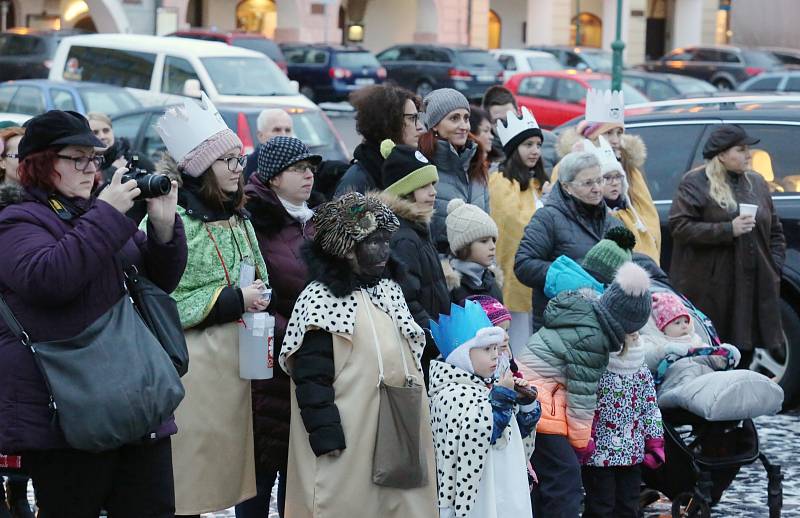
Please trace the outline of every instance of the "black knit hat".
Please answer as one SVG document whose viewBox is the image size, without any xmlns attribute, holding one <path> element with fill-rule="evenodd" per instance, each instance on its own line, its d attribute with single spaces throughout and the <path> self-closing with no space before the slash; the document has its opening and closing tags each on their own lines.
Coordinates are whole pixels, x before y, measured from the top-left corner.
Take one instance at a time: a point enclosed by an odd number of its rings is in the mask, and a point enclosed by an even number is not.
<svg viewBox="0 0 800 518">
<path fill-rule="evenodd" d="M 381 144 L 381 153 L 385 159 L 382 168 L 382 182 L 386 187 L 385 192 L 401 197 L 409 194 L 418 189 L 438 180 L 437 167 L 430 163 L 424 155 L 414 147 L 405 145 L 395 145 L 393 141 L 386 139 Z"/>
<path fill-rule="evenodd" d="M 303 142 L 295 137 L 281 136 L 275 136 L 259 147 L 257 159 L 257 169 L 256 174 L 261 181 L 265 183 L 282 173 L 286 169 L 294 164 L 305 160 L 310 162 L 317 167 L 323 159 L 320 155 L 312 154 Z"/>
<path fill-rule="evenodd" d="M 18 151 L 20 161 L 32 153 L 38 152 L 50 147 L 60 147 L 72 145 L 99 148 L 106 147 L 93 133 L 86 118 L 78 112 L 71 111 L 52 110 L 32 118 L 24 124 L 26 131 L 19 144 Z"/>
</svg>

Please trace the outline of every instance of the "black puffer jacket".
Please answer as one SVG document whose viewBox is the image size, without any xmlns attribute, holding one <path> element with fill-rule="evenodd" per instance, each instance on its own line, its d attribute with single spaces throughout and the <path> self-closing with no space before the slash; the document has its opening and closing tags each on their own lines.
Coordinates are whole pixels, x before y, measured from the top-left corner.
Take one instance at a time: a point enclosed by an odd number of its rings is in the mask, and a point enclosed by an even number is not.
<svg viewBox="0 0 800 518">
<path fill-rule="evenodd" d="M 356 147 L 353 154 L 354 160 L 352 164 L 342 177 L 337 186 L 335 192 L 334 197 L 340 196 L 348 192 L 358 192 L 364 194 L 370 191 L 383 190 L 383 183 L 381 179 L 384 157 L 382 156 L 378 145 L 367 141 L 364 141 Z"/>
<path fill-rule="evenodd" d="M 595 207 L 589 207 L 568 194 L 558 181 L 547 198 L 545 206 L 537 210 L 530 222 L 526 227 L 515 258 L 514 273 L 521 282 L 533 289 L 533 309 L 534 331 L 541 327 L 543 313 L 548 301 L 543 291 L 547 272 L 552 262 L 560 256 L 564 255 L 576 261 L 581 261 L 589 249 L 599 242 L 610 228 L 623 225 L 619 220 L 610 215 L 604 202 Z"/>
</svg>

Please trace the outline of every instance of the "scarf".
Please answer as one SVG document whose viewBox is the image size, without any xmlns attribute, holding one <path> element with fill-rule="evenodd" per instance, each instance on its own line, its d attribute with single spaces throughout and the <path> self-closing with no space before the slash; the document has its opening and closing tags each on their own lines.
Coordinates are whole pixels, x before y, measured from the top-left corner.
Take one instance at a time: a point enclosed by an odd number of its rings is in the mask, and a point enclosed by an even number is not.
<svg viewBox="0 0 800 518">
<path fill-rule="evenodd" d="M 464 261 L 457 258 L 451 258 L 451 264 L 455 270 L 466 276 L 477 288 L 483 284 L 483 279 L 486 269 L 486 268 L 476 262 L 468 261 Z"/>
<path fill-rule="evenodd" d="M 314 214 L 313 210 L 311 210 L 306 201 L 299 205 L 294 204 L 286 200 L 279 196 L 277 196 L 280 202 L 292 218 L 303 224 L 305 224 Z"/>
<path fill-rule="evenodd" d="M 614 353 L 610 353 L 607 370 L 612 373 L 620 375 L 632 375 L 639 371 L 644 364 L 644 358 L 645 354 L 644 350 L 639 339 L 634 344 L 625 351 L 624 355 L 620 352 Z"/>
</svg>

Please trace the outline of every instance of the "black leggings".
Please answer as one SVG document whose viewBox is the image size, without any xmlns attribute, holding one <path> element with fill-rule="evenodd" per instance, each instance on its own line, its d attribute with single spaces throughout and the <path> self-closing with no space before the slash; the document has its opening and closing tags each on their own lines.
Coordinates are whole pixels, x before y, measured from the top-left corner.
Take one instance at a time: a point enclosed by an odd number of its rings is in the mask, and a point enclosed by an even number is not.
<svg viewBox="0 0 800 518">
<path fill-rule="evenodd" d="M 102 508 L 106 510 L 109 518 L 173 518 L 175 511 L 175 502 L 170 438 L 165 438 L 153 443 L 129 445 L 108 452 L 92 453 L 71 449 L 28 452 L 23 454 L 23 465 L 31 476 L 36 492 L 39 509 L 38 518 L 97 518 Z"/>
</svg>

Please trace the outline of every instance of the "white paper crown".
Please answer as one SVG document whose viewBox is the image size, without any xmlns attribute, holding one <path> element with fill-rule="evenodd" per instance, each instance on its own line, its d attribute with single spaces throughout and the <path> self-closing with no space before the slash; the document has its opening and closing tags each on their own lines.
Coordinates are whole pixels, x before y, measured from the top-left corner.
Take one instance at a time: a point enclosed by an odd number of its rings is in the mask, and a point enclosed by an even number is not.
<svg viewBox="0 0 800 518">
<path fill-rule="evenodd" d="M 612 171 L 617 171 L 624 175 L 626 174 L 621 164 L 617 159 L 615 154 L 612 148 L 606 139 L 601 134 L 598 139 L 599 146 L 595 146 L 589 139 L 583 139 L 583 150 L 596 156 L 600 162 L 601 174 L 605 174 Z"/>
<path fill-rule="evenodd" d="M 624 99 L 622 91 L 601 90 L 590 89 L 587 92 L 585 114 L 585 121 L 592 123 L 624 123 Z"/>
<path fill-rule="evenodd" d="M 528 108 L 522 106 L 521 113 L 521 117 L 517 117 L 513 110 L 509 110 L 506 115 L 506 123 L 504 124 L 502 120 L 498 120 L 496 124 L 497 128 L 497 133 L 502 145 L 504 146 L 517 135 L 528 129 L 539 129 L 539 126 L 535 118 Z"/>
<path fill-rule="evenodd" d="M 156 124 L 155 128 L 172 156 L 178 163 L 190 152 L 207 139 L 221 131 L 228 128 L 217 109 L 206 95 L 202 92 L 200 103 L 192 99 L 187 99 L 182 106 L 178 106 L 168 109 Z"/>
</svg>

